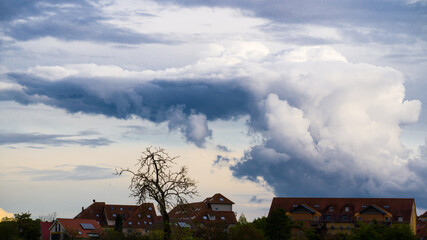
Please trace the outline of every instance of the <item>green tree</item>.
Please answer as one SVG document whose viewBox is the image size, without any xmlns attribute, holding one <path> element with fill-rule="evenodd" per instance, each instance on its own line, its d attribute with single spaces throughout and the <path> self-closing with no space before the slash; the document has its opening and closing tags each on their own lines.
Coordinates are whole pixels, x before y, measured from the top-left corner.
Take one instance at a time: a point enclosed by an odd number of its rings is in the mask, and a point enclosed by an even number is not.
<svg viewBox="0 0 427 240">
<path fill-rule="evenodd" d="M 265 231 L 266 227 L 267 217 L 263 216 L 264 217 L 254 219 L 252 222 L 252 225 L 256 228 L 262 231 L 264 234 L 265 236 Z"/>
<path fill-rule="evenodd" d="M 14 218 L 10 218 L 4 217 L 0 223 L 0 235 L 2 240 L 18 240 L 19 238 L 18 224 L 17 223 Z"/>
<path fill-rule="evenodd" d="M 18 230 L 19 234 L 19 237 L 26 240 L 35 240 L 39 239 L 41 235 L 40 224 L 40 220 L 35 220 L 31 219 L 31 214 L 29 213 L 22 213 L 20 214 L 15 214 L 14 217 L 17 223 Z"/>
<path fill-rule="evenodd" d="M 137 199 L 139 204 L 146 201 L 146 199 L 150 198 L 157 202 L 158 208 L 162 216 L 163 222 L 164 240 L 170 240 L 172 231 L 168 210 L 173 207 L 176 203 L 186 203 L 187 201 L 184 197 L 197 195 L 196 182 L 188 176 L 188 171 L 186 167 L 182 167 L 177 171 L 172 170 L 172 166 L 175 164 L 174 160 L 176 160 L 179 156 L 171 157 L 163 148 L 153 147 L 148 147 L 139 159 L 137 163 L 138 169 L 135 171 L 128 168 L 125 169 L 121 168 L 116 170 L 116 175 L 120 175 L 125 172 L 130 173 L 132 176 L 131 183 L 129 187 L 132 192 L 131 195 Z"/>
<path fill-rule="evenodd" d="M 287 240 L 291 238 L 292 224 L 291 220 L 289 218 L 286 214 L 285 210 L 281 209 L 274 209 L 267 218 L 265 231 L 266 235 L 269 240 Z"/>
<path fill-rule="evenodd" d="M 230 240 L 264 240 L 265 238 L 262 230 L 255 227 L 252 223 L 248 223 L 244 224 L 238 223 L 229 229 L 228 234 Z"/>
<path fill-rule="evenodd" d="M 247 224 L 248 223 L 246 218 L 244 214 L 242 213 L 239 218 L 238 221 L 238 223 L 243 224 Z"/>
<path fill-rule="evenodd" d="M 116 218 L 115 219 L 115 231 L 118 232 L 122 232 L 123 230 L 123 218 L 121 214 L 117 214 Z"/>
</svg>

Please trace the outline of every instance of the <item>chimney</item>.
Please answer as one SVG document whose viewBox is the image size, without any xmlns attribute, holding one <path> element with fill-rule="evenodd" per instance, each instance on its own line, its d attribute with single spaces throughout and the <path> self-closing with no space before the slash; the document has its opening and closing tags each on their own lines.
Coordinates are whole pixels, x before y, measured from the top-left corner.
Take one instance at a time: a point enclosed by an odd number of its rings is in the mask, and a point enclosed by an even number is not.
<svg viewBox="0 0 427 240">
<path fill-rule="evenodd" d="M 94 198 L 93 201 L 94 204 L 96 202 Z"/>
<path fill-rule="evenodd" d="M 84 211 L 84 207 L 82 207 L 82 213 Z"/>
</svg>

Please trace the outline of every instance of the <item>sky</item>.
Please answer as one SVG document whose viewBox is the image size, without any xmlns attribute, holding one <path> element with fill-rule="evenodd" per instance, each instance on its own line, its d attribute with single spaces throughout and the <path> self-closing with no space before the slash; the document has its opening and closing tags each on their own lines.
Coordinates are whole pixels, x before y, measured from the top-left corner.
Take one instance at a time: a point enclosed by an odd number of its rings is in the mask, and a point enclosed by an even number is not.
<svg viewBox="0 0 427 240">
<path fill-rule="evenodd" d="M 56 213 L 58 217 L 74 217 L 94 200 L 115 204 L 135 204 L 136 200 L 129 196 L 130 175 L 117 176 L 113 174 L 115 168 L 133 167 L 142 152 L 149 146 L 160 146 L 178 158 L 177 166 L 188 165 L 190 175 L 198 182 L 199 195 L 187 200 L 200 201 L 219 192 L 235 202 L 233 210 L 239 215 L 243 212 L 249 220 L 266 215 L 273 197 L 390 197 L 415 198 L 419 216 L 427 207 L 427 110 L 425 106 L 427 102 L 427 0 L 318 1 L 314 0 L 290 1 L 229 0 L 225 1 L 166 0 L 150 1 L 144 0 L 54 1 L 2 0 L 0 7 L 0 215 L 29 212 L 35 217 Z"/>
</svg>

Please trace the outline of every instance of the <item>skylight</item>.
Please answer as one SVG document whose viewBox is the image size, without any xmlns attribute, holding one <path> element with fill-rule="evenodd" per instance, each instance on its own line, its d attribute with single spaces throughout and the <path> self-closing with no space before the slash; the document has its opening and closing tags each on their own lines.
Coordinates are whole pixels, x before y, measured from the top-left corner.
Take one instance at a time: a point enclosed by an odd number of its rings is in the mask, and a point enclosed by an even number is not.
<svg viewBox="0 0 427 240">
<path fill-rule="evenodd" d="M 95 229 L 93 225 L 89 223 L 82 223 L 80 224 L 83 229 L 87 230 L 91 230 Z"/>
</svg>

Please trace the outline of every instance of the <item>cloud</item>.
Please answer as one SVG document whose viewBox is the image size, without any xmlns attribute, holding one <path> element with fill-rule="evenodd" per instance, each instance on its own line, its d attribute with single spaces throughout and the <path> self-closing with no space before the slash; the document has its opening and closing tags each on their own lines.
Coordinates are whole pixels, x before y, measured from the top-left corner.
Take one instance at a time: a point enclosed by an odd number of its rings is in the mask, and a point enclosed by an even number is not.
<svg viewBox="0 0 427 240">
<path fill-rule="evenodd" d="M 231 152 L 231 150 L 226 146 L 218 144 L 216 147 L 218 150 L 225 152 Z"/>
<path fill-rule="evenodd" d="M 77 165 L 69 169 L 62 169 L 58 168 L 54 169 L 36 169 L 24 167 L 19 171 L 18 170 L 17 174 L 30 176 L 33 181 L 61 181 L 68 180 L 79 181 L 90 180 L 107 179 L 115 177 L 113 174 L 114 170 L 113 169 L 95 166 L 85 165 Z"/>
<path fill-rule="evenodd" d="M 92 138 L 87 138 L 87 136 L 93 135 L 98 133 L 90 132 L 81 132 L 78 134 L 73 135 L 59 134 L 52 134 L 30 133 L 10 133 L 0 132 L 0 145 L 10 145 L 27 143 L 28 144 L 34 144 L 54 146 L 71 145 L 78 145 L 94 147 L 108 145 L 114 142 L 102 137 Z M 40 149 L 44 147 L 36 146 L 28 146 L 32 148 Z"/>
<path fill-rule="evenodd" d="M 179 42 L 167 35 L 159 34 L 147 34 L 136 32 L 126 28 L 120 28 L 108 23 L 109 18 L 102 14 L 102 10 L 101 5 L 89 3 L 85 1 L 39 1 L 35 3 L 31 1 L 18 1 L 12 4 L 11 1 L 7 1 L 3 4 L 6 11 L 11 10 L 3 16 L 3 30 L 5 34 L 17 40 L 24 41 L 46 37 L 52 37 L 67 41 L 72 41 L 76 40 L 102 42 L 110 42 L 126 44 L 157 43 L 174 44 Z M 145 17 L 152 17 L 152 15 L 146 14 Z"/>
<path fill-rule="evenodd" d="M 257 198 L 258 197 L 254 195 L 254 197 L 253 195 L 249 201 L 251 203 L 261 203 L 265 201 L 265 199 L 261 199 Z"/>
<path fill-rule="evenodd" d="M 2 219 L 6 217 L 11 218 L 15 215 L 12 213 L 6 212 L 4 209 L 0 208 L 0 222 L 1 220 Z"/>
<path fill-rule="evenodd" d="M 81 65 L 70 65 L 55 69 L 49 68 L 31 69 L 25 73 L 8 73 L 9 81 L 21 87 L 17 88 L 0 90 L 0 99 L 28 104 L 40 103 L 64 109 L 73 113 L 99 114 L 119 118 L 139 117 L 157 123 L 167 122 L 170 130 L 178 130 L 190 142 L 202 147 L 213 134 L 207 123 L 214 120 L 231 120 L 248 115 L 249 132 L 262 137 L 261 141 L 247 149 L 244 156 L 230 167 L 235 177 L 258 182 L 262 179 L 272 187 L 277 195 L 320 196 L 393 196 L 398 193 L 406 196 L 409 192 L 421 197 L 425 177 L 412 168 L 426 162 L 423 158 L 407 163 L 412 153 L 401 144 L 402 126 L 417 122 L 421 109 L 421 101 L 405 99 L 404 75 L 391 67 L 381 67 L 363 63 L 352 63 L 332 47 L 320 46 L 295 48 L 272 53 L 262 44 L 254 42 L 238 42 L 229 46 L 215 47 L 212 55 L 184 67 L 158 70 L 130 71 L 113 66 Z M 100 68 L 110 70 L 102 76 Z M 224 160 L 221 156 L 215 161 L 220 162 Z"/>
</svg>

